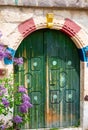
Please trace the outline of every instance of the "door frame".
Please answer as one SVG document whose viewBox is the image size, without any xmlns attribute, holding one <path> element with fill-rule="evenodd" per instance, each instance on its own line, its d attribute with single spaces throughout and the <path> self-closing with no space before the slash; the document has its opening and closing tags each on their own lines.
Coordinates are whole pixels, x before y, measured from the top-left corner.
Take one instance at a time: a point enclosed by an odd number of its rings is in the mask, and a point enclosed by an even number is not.
<svg viewBox="0 0 88 130">
<path fill-rule="evenodd" d="M 78 24 L 70 19 L 66 18 L 62 19 L 58 19 L 58 16 L 55 16 L 54 20 L 53 18 L 53 26 L 50 28 L 53 29 L 59 30 L 65 33 L 71 38 L 78 49 L 79 50 L 80 58 L 80 119 L 81 123 L 80 126 L 82 129 L 86 129 L 88 127 L 87 123 L 88 115 L 85 110 L 87 110 L 88 106 L 88 102 L 84 100 L 85 96 L 87 95 L 88 89 L 88 83 L 87 79 L 88 75 L 88 71 L 87 56 L 86 54 L 88 50 L 88 35 L 86 31 Z M 12 39 L 14 40 L 14 42 L 11 40 L 9 41 L 9 45 L 16 51 L 21 42 L 25 37 L 29 35 L 36 30 L 45 28 L 49 28 L 47 26 L 46 16 L 42 16 L 40 17 L 36 16 L 35 18 L 31 18 L 27 20 L 26 20 L 18 25 L 16 29 L 14 30 L 14 34 L 9 35 L 8 38 L 8 39 Z M 9 65 L 7 69 L 12 68 L 10 72 L 9 73 L 13 72 L 13 65 Z M 7 44 L 7 41 L 6 42 Z"/>
</svg>

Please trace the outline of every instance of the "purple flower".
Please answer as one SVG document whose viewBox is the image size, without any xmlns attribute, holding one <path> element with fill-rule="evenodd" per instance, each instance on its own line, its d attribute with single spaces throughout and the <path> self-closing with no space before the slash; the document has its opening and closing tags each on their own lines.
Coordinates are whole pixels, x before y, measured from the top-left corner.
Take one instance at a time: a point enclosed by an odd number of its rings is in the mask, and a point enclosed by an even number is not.
<svg viewBox="0 0 88 130">
<path fill-rule="evenodd" d="M 10 59 L 12 59 L 11 52 L 8 50 L 7 49 L 4 53 L 4 57 Z"/>
<path fill-rule="evenodd" d="M 1 130 L 5 130 L 6 126 L 4 125 L 2 125 L 0 126 Z"/>
<path fill-rule="evenodd" d="M 19 109 L 21 113 L 27 113 L 28 112 L 28 108 L 31 108 L 32 106 L 32 104 L 28 101 L 23 102 L 20 106 Z"/>
<path fill-rule="evenodd" d="M 0 90 L 1 90 L 5 87 L 3 85 L 0 85 Z"/>
<path fill-rule="evenodd" d="M 4 57 L 4 51 L 0 50 L 0 59 L 1 61 Z"/>
<path fill-rule="evenodd" d="M 2 93 L 2 94 L 6 93 L 6 88 L 3 88 Z"/>
<path fill-rule="evenodd" d="M 4 86 L 0 85 L 0 96 L 2 96 L 5 92 L 6 94 L 6 88 Z"/>
<path fill-rule="evenodd" d="M 14 60 L 13 60 L 15 64 L 19 65 L 23 64 L 23 58 L 21 57 L 19 58 L 14 58 Z"/>
<path fill-rule="evenodd" d="M 2 96 L 6 91 L 4 88 L 1 92 L 0 90 L 0 96 Z"/>
<path fill-rule="evenodd" d="M 3 50 L 4 52 L 5 48 L 5 45 L 2 43 L 0 43 L 0 51 Z"/>
<path fill-rule="evenodd" d="M 28 106 L 26 104 L 22 103 L 19 108 L 20 112 L 23 113 L 27 113 L 28 109 Z"/>
<path fill-rule="evenodd" d="M 2 96 L 2 92 L 0 92 L 0 96 Z"/>
<path fill-rule="evenodd" d="M 5 107 L 8 107 L 9 106 L 9 102 L 6 98 L 2 98 L 2 102 Z"/>
<path fill-rule="evenodd" d="M 26 101 L 22 104 L 24 104 L 29 108 L 31 108 L 33 106 L 29 101 Z"/>
<path fill-rule="evenodd" d="M 6 88 L 2 85 L 0 85 L 0 90 L 2 90 Z"/>
<path fill-rule="evenodd" d="M 19 86 L 18 92 L 23 92 L 21 93 L 26 92 L 26 88 L 23 86 Z"/>
<path fill-rule="evenodd" d="M 8 57 L 8 55 L 11 55 L 9 54 L 11 53 L 6 51 L 7 46 L 1 43 L 0 44 L 0 60 L 1 60 L 6 57 Z"/>
<path fill-rule="evenodd" d="M 18 115 L 13 118 L 13 123 L 14 121 L 17 125 L 18 124 L 22 122 L 22 117 L 21 117 Z"/>
<path fill-rule="evenodd" d="M 23 94 L 22 98 L 23 102 L 28 101 L 30 101 L 30 97 L 26 94 Z"/>
<path fill-rule="evenodd" d="M 7 46 L 2 44 L 1 42 L 0 44 L 0 60 L 1 60 L 6 56 L 5 52 L 6 53 L 5 51 Z"/>
</svg>

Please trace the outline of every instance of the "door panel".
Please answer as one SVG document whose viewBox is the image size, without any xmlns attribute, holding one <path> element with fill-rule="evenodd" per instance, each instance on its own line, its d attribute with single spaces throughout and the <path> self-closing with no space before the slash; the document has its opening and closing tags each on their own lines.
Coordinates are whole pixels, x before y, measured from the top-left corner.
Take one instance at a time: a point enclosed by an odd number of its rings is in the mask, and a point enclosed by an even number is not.
<svg viewBox="0 0 88 130">
<path fill-rule="evenodd" d="M 79 67 L 78 69 L 79 63 L 78 56 L 76 46 L 75 48 L 74 44 L 69 42 L 70 39 L 64 35 L 64 37 L 60 32 L 59 34 L 53 31 L 53 34 L 50 30 L 50 32 L 47 32 L 46 36 L 48 40 L 47 41 L 49 45 L 54 49 L 51 50 L 51 54 L 47 52 L 48 56 L 49 63 L 48 67 L 49 79 L 49 99 L 50 97 L 49 106 L 49 111 L 48 116 L 49 120 L 48 123 L 48 127 L 63 127 L 77 125 L 79 119 L 78 110 L 76 113 L 76 109 L 79 110 L 79 73 Z M 50 36 L 50 39 L 47 37 Z M 52 90 L 51 88 L 52 85 Z M 77 96 L 77 100 L 76 98 Z M 67 108 L 67 112 L 66 110 Z M 78 59 L 75 59 L 76 58 Z"/>
<path fill-rule="evenodd" d="M 27 62 L 30 62 L 28 66 L 29 69 L 32 76 L 32 82 L 31 86 L 32 85 L 31 89 L 29 89 L 29 94 L 31 97 L 31 101 L 33 105 L 33 107 L 34 108 L 30 109 L 30 113 L 31 117 L 32 118 L 30 127 L 33 128 L 37 127 L 35 128 L 43 127 L 44 119 L 44 101 L 45 101 L 44 99 L 45 95 L 44 90 L 45 92 L 43 84 L 43 76 L 44 78 L 43 73 L 43 64 L 42 66 L 43 59 L 41 55 L 41 57 L 33 58 L 32 58 Z"/>
<path fill-rule="evenodd" d="M 58 31 L 54 30 L 45 29 L 43 30 L 39 30 L 33 33 L 29 36 L 23 40 L 16 53 L 16 56 L 23 56 L 24 58 L 24 64 L 23 66 L 18 68 L 19 72 L 15 66 L 15 72 L 19 78 L 18 79 L 19 82 L 21 78 L 22 77 L 24 84 L 27 87 L 30 98 L 31 96 L 31 101 L 34 107 L 30 109 L 29 114 L 30 121 L 28 126 L 26 127 L 29 128 L 56 128 L 73 126 L 77 126 L 79 122 L 80 116 L 79 117 L 80 111 L 80 94 L 79 96 L 80 90 L 79 77 L 80 75 L 79 70 L 80 72 L 79 59 L 77 49 L 71 39 L 69 38 L 64 34 Z M 16 73 L 21 72 L 21 76 L 18 76 L 20 75 Z"/>
<path fill-rule="evenodd" d="M 43 36 L 40 31 L 40 34 L 39 32 L 36 37 L 36 33 L 35 35 L 31 35 L 30 40 L 31 42 L 29 50 L 30 57 L 31 58 L 27 59 L 28 63 L 28 73 L 29 71 L 32 76 L 31 77 L 31 84 L 30 86 L 26 86 L 28 87 L 28 91 L 31 98 L 31 101 L 33 105 L 33 107 L 34 108 L 30 109 L 29 115 L 30 113 L 30 120 L 29 127 L 32 128 L 39 128 L 44 127 L 44 121 L 45 123 L 44 115 L 44 111 L 45 99 L 45 95 L 44 91 L 45 91 L 44 83 L 43 79 L 44 81 L 44 64 L 43 66 L 44 62 L 43 49 Z"/>
</svg>

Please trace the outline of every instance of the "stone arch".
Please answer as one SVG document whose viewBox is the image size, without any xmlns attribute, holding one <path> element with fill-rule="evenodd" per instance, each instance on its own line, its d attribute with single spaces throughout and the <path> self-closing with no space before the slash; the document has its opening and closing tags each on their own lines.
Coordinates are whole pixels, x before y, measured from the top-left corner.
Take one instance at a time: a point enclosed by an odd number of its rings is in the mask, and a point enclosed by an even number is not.
<svg viewBox="0 0 88 130">
<path fill-rule="evenodd" d="M 59 30 L 67 34 L 72 39 L 79 51 L 81 61 L 87 61 L 87 59 L 86 55 L 88 51 L 88 35 L 86 31 L 80 26 L 75 22 L 67 18 L 63 19 L 64 18 L 60 19 L 55 18 L 54 20 L 53 18 L 53 26 L 49 29 L 54 29 Z M 31 18 L 19 24 L 17 29 L 16 30 L 14 34 L 16 33 L 17 34 L 17 38 L 15 37 L 16 38 L 15 42 L 12 47 L 12 48 L 16 50 L 20 44 L 23 39 L 31 33 L 39 29 L 47 28 L 47 21 L 45 16 L 39 17 L 38 16 L 35 18 Z M 12 35 L 13 38 L 15 36 L 13 35 Z M 10 37 L 11 39 L 11 35 Z"/>
</svg>

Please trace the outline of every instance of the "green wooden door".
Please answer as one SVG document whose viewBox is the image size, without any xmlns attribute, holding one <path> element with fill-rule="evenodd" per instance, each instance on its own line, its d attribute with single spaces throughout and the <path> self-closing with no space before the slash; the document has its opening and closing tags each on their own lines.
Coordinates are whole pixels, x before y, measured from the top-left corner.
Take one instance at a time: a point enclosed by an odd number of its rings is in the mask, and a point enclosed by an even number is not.
<svg viewBox="0 0 88 130">
<path fill-rule="evenodd" d="M 27 87 L 29 96 L 31 97 L 31 101 L 34 107 L 30 109 L 29 114 L 30 121 L 28 126 L 27 127 L 32 129 L 37 128 L 58 128 L 63 127 L 76 126 L 79 124 L 80 114 L 80 67 L 79 58 L 78 54 L 77 49 L 71 39 L 64 34 L 59 31 L 46 29 L 42 29 L 44 30 L 39 30 L 33 33 L 29 36 L 23 40 L 16 53 L 16 56 L 23 56 L 24 58 L 24 64 L 22 67 L 18 67 L 20 68 L 15 67 L 15 72 L 19 78 L 17 78 L 20 83 L 25 85 Z"/>
</svg>

